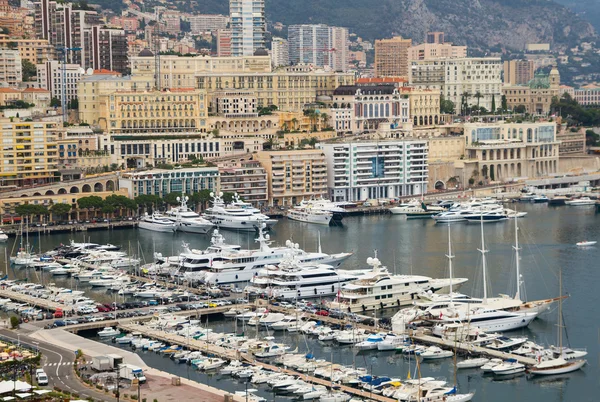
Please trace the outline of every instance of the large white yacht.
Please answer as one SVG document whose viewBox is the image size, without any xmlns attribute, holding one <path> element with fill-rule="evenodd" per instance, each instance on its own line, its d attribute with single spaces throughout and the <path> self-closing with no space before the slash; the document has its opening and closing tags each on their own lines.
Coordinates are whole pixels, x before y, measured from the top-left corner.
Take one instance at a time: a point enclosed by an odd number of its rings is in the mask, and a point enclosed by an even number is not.
<svg viewBox="0 0 600 402">
<path fill-rule="evenodd" d="M 409 304 L 416 299 L 418 294 L 424 291 L 441 292 L 447 292 L 451 285 L 456 289 L 466 282 L 467 278 L 438 279 L 417 275 L 391 275 L 377 257 L 367 259 L 367 264 L 372 267 L 372 272 L 342 286 L 339 297 L 334 301 L 329 303 L 329 307 L 352 312 L 362 312 L 370 310 L 397 307 Z"/>
<path fill-rule="evenodd" d="M 262 223 L 266 224 L 268 228 L 276 224 L 277 220 L 271 219 L 267 216 L 248 208 L 243 208 L 232 206 L 226 206 L 222 198 L 223 193 L 216 194 L 210 193 L 213 198 L 213 206 L 205 211 L 204 217 L 214 224 L 223 229 L 242 231 L 256 231 Z"/>
<path fill-rule="evenodd" d="M 327 264 L 338 268 L 352 253 L 329 254 L 321 252 L 320 247 L 318 252 L 306 252 L 290 241 L 286 242 L 286 247 L 270 247 L 270 236 L 263 233 L 266 225 L 259 226 L 259 233 L 256 240 L 260 245 L 259 249 L 249 250 L 232 250 L 221 253 L 218 257 L 212 258 L 212 263 L 206 266 L 206 270 L 197 274 L 194 279 L 213 284 L 222 284 L 240 282 L 247 282 L 267 265 L 278 265 L 287 255 L 292 254 L 300 264 L 312 265 L 319 264 Z"/>
<path fill-rule="evenodd" d="M 140 220 L 138 224 L 139 228 L 153 231 L 162 232 L 174 232 L 177 228 L 176 224 L 164 216 L 156 213 L 149 215 L 146 213 Z"/>
<path fill-rule="evenodd" d="M 318 224 L 329 225 L 329 224 L 333 217 L 333 213 L 325 210 L 320 209 L 316 207 L 308 206 L 296 206 L 289 209 L 287 215 L 288 219 L 290 219 L 302 222 Z"/>
<path fill-rule="evenodd" d="M 211 265 L 213 261 L 220 259 L 221 254 L 226 252 L 241 251 L 241 246 L 226 243 L 225 239 L 218 229 L 215 229 L 212 234 L 210 246 L 204 250 L 190 249 L 187 243 L 183 242 L 183 252 L 177 257 L 168 257 L 165 261 L 174 260 L 178 268 L 178 275 L 183 276 L 187 279 L 192 280 L 197 280 L 196 276 L 200 272 L 207 270 Z"/>
<path fill-rule="evenodd" d="M 206 219 L 202 218 L 199 214 L 188 208 L 187 202 L 190 198 L 182 194 L 182 196 L 176 198 L 180 203 L 180 207 L 173 208 L 166 213 L 166 217 L 177 224 L 177 230 L 181 232 L 207 234 L 214 226 L 214 224 Z"/>
<path fill-rule="evenodd" d="M 329 200 L 322 198 L 312 198 L 308 200 L 302 200 L 298 205 L 298 207 L 303 208 L 315 208 L 324 211 L 332 213 L 332 219 L 340 221 L 347 214 L 347 210 L 342 207 L 342 205 L 348 205 L 348 203 L 343 203 L 333 202 Z"/>
<path fill-rule="evenodd" d="M 324 264 L 305 266 L 301 265 L 296 258 L 290 255 L 277 266 L 270 265 L 261 270 L 250 280 L 250 284 L 245 289 L 245 293 L 254 293 L 268 297 L 287 299 L 324 297 L 336 295 L 342 284 L 355 280 L 368 271 L 351 270 L 337 270 L 332 266 Z"/>
<path fill-rule="evenodd" d="M 443 212 L 447 210 L 445 207 L 437 205 L 425 205 L 422 201 L 414 199 L 416 200 L 410 200 L 409 202 L 398 205 L 389 209 L 390 212 L 395 215 L 402 215 L 417 214 L 425 212 L 435 213 L 439 213 Z"/>
</svg>

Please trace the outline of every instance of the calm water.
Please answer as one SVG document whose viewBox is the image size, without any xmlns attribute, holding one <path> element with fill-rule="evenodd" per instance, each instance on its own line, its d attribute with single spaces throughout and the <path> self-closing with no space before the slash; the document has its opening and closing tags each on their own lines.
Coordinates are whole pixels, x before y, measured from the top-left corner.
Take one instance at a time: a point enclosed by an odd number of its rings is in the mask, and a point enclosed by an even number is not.
<svg viewBox="0 0 600 402">
<path fill-rule="evenodd" d="M 475 371 L 461 371 L 458 378 L 461 391 L 476 390 L 476 401 L 496 402 L 507 401 L 598 401 L 600 392 L 599 371 L 600 315 L 596 308 L 598 301 L 600 247 L 579 249 L 573 244 L 582 240 L 600 240 L 600 218 L 591 207 L 549 207 L 545 205 L 527 205 L 517 204 L 518 208 L 529 212 L 528 217 L 520 220 L 521 270 L 529 300 L 558 296 L 558 274 L 561 267 L 563 276 L 563 292 L 571 295 L 563 305 L 565 321 L 568 327 L 568 339 L 572 347 L 586 347 L 588 364 L 583 371 L 561 377 L 527 380 L 525 376 L 510 380 L 496 381 Z M 447 276 L 447 261 L 448 227 L 428 221 L 406 221 L 401 217 L 387 215 L 347 218 L 343 227 L 321 227 L 282 220 L 271 235 L 277 245 L 291 238 L 307 250 L 316 250 L 319 234 L 324 252 L 352 251 L 356 254 L 345 264 L 344 268 L 366 268 L 365 260 L 377 250 L 378 256 L 392 272 L 421 274 L 435 277 Z M 488 264 L 489 295 L 501 293 L 514 294 L 516 287 L 514 250 L 514 225 L 511 221 L 484 225 Z M 150 261 L 153 249 L 166 255 L 177 254 L 183 240 L 195 248 L 205 248 L 210 238 L 201 235 L 167 234 L 133 230 L 85 233 L 85 239 L 94 242 L 119 244 Z M 340 348 L 296 335 L 288 336 L 285 341 L 301 351 L 311 351 L 319 358 L 330 359 L 333 352 L 333 361 L 366 367 L 376 375 L 405 377 L 409 369 L 408 361 L 392 353 L 367 353 L 354 356 L 351 348 Z M 455 276 L 470 278 L 460 291 L 476 295 L 482 295 L 481 266 L 481 235 L 479 225 L 459 223 L 451 225 Z M 244 390 L 244 385 L 226 378 L 201 374 L 186 366 L 177 365 L 153 353 L 141 354 L 149 365 L 225 389 Z M 528 329 L 512 333 L 513 335 L 524 334 L 541 343 L 556 344 L 556 311 L 551 311 L 532 323 Z M 84 241 L 84 234 L 73 235 L 31 236 L 30 241 L 45 250 L 70 240 Z M 441 363 L 426 363 L 421 366 L 422 376 L 445 377 L 452 381 L 452 365 L 449 361 Z M 62 286 L 71 286 L 70 279 L 42 278 L 40 273 L 8 270 L 10 276 L 23 277 L 27 275 L 33 280 L 53 281 Z M 228 241 L 255 248 L 252 234 L 223 232 Z M 232 330 L 230 321 L 213 322 L 217 330 Z M 107 301 L 112 299 L 102 291 L 93 291 L 93 297 Z M 283 400 L 288 398 L 274 396 L 260 390 L 269 400 Z M 13 249 L 12 239 L 6 246 L 9 251 Z M 4 267 L 4 255 L 0 259 Z"/>
</svg>

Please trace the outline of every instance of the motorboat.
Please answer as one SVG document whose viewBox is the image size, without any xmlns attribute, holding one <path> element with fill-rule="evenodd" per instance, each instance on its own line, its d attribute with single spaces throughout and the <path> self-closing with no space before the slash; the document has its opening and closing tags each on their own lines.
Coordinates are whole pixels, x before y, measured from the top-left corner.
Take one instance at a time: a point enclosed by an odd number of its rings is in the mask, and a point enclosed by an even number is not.
<svg viewBox="0 0 600 402">
<path fill-rule="evenodd" d="M 492 358 L 486 363 L 481 366 L 480 367 L 483 373 L 491 373 L 493 368 L 502 364 L 503 363 L 502 359 L 496 358 Z"/>
<path fill-rule="evenodd" d="M 587 356 L 588 352 L 585 350 L 573 349 L 566 347 L 561 347 L 551 346 L 550 351 L 557 357 L 561 357 L 566 360 L 579 359 L 583 357 Z M 561 352 L 562 349 L 562 354 Z"/>
<path fill-rule="evenodd" d="M 329 302 L 328 306 L 333 309 L 352 312 L 363 312 L 376 309 L 395 308 L 412 303 L 417 294 L 425 291 L 440 292 L 447 292 L 451 283 L 455 290 L 466 282 L 467 278 L 437 279 L 419 275 L 391 275 L 377 257 L 373 258 L 369 257 L 366 262 L 371 268 L 370 272 L 363 275 L 356 280 L 343 284 L 336 300 Z"/>
<path fill-rule="evenodd" d="M 577 243 L 576 242 L 576 246 L 581 247 L 587 247 L 592 246 L 598 243 L 596 242 L 598 241 L 582 241 Z"/>
<path fill-rule="evenodd" d="M 422 358 L 426 360 L 441 359 L 451 357 L 454 355 L 452 351 L 444 350 L 436 346 L 431 346 L 424 351 L 419 354 Z"/>
<path fill-rule="evenodd" d="M 471 358 L 458 362 L 456 365 L 458 369 L 465 369 L 478 368 L 489 362 L 489 359 L 485 358 Z"/>
<path fill-rule="evenodd" d="M 281 313 L 268 313 L 259 319 L 259 324 L 264 327 L 269 327 L 273 324 L 283 320 L 285 318 L 285 314 Z"/>
<path fill-rule="evenodd" d="M 140 220 L 138 224 L 138 228 L 159 232 L 175 232 L 177 228 L 176 224 L 167 218 L 159 214 L 155 213 L 149 215 L 146 213 Z"/>
<path fill-rule="evenodd" d="M 297 205 L 300 207 L 306 207 L 319 209 L 328 212 L 332 212 L 332 220 L 341 221 L 347 212 L 344 206 L 351 205 L 355 205 L 341 202 L 333 202 L 323 198 L 312 198 L 308 200 L 303 200 Z"/>
<path fill-rule="evenodd" d="M 437 205 L 427 205 L 423 202 L 419 200 L 411 200 L 411 201 L 396 206 L 388 209 L 393 215 L 404 215 L 419 214 L 425 212 L 430 214 L 437 214 L 443 212 L 447 210 L 447 208 Z"/>
<path fill-rule="evenodd" d="M 565 201 L 565 204 L 569 206 L 585 206 L 594 205 L 596 204 L 596 200 L 592 200 L 591 198 L 587 197 L 581 197 L 579 198 L 575 198 Z"/>
<path fill-rule="evenodd" d="M 500 209 L 488 211 L 480 211 L 476 212 L 474 211 L 470 214 L 464 215 L 465 220 L 469 222 L 473 222 L 477 223 L 481 221 L 485 223 L 503 221 L 508 219 L 508 215 L 504 213 L 504 211 Z"/>
<path fill-rule="evenodd" d="M 270 328 L 275 331 L 281 331 L 286 330 L 290 327 L 294 327 L 299 325 L 299 321 L 296 317 L 292 316 L 286 316 L 281 320 L 277 322 L 271 324 Z"/>
<path fill-rule="evenodd" d="M 258 358 L 267 358 L 276 357 L 285 354 L 285 352 L 288 348 L 287 346 L 273 343 L 268 343 L 270 344 L 265 345 L 256 351 L 254 352 L 254 356 Z"/>
<path fill-rule="evenodd" d="M 294 207 L 289 209 L 286 216 L 289 219 L 307 223 L 319 224 L 324 225 L 329 225 L 333 217 L 333 213 L 325 210 L 319 209 L 316 207 L 309 206 L 305 207 L 298 207 Z"/>
<path fill-rule="evenodd" d="M 391 333 L 387 334 L 383 340 L 377 344 L 377 348 L 379 351 L 392 350 L 396 350 L 397 346 L 404 345 L 408 341 L 407 337 Z"/>
<path fill-rule="evenodd" d="M 543 195 L 535 195 L 531 200 L 531 202 L 536 203 L 547 203 L 549 202 L 549 198 L 547 196 Z"/>
<path fill-rule="evenodd" d="M 354 346 L 359 350 L 373 350 L 378 349 L 378 344 L 382 342 L 385 338 L 385 334 L 370 334 L 364 341 L 356 343 Z"/>
<path fill-rule="evenodd" d="M 248 231 L 252 232 L 257 230 L 264 223 L 268 229 L 276 224 L 278 220 L 272 219 L 267 216 L 245 208 L 226 206 L 223 200 L 223 192 L 217 194 L 211 193 L 213 206 L 206 210 L 203 217 L 208 220 L 221 229 L 240 231 Z"/>
<path fill-rule="evenodd" d="M 341 344 L 346 344 L 351 345 L 356 344 L 363 341 L 367 339 L 368 335 L 364 330 L 360 329 L 354 330 L 348 330 L 339 332 L 335 337 L 335 341 Z"/>
<path fill-rule="evenodd" d="M 4 231 L 0 230 L 0 243 L 3 243 L 8 241 L 8 236 Z"/>
<path fill-rule="evenodd" d="M 210 232 L 214 228 L 214 224 L 210 221 L 202 217 L 192 210 L 188 208 L 187 203 L 189 201 L 189 197 L 182 194 L 183 195 L 176 200 L 180 202 L 180 206 L 171 209 L 165 214 L 168 219 L 176 223 L 178 231 L 189 233 L 196 233 L 205 234 Z"/>
<path fill-rule="evenodd" d="M 105 337 L 114 337 L 120 335 L 120 331 L 118 329 L 111 327 L 105 327 L 105 328 L 99 331 L 98 331 L 97 335 L 102 338 Z"/>
<path fill-rule="evenodd" d="M 524 364 L 520 363 L 515 359 L 508 359 L 500 364 L 495 366 L 491 369 L 491 373 L 498 376 L 507 375 L 511 375 L 521 373 L 525 371 L 526 367 Z"/>
<path fill-rule="evenodd" d="M 224 365 L 227 362 L 224 360 L 219 358 L 215 358 L 209 357 L 195 365 L 199 370 L 207 371 L 216 369 Z"/>
<path fill-rule="evenodd" d="M 351 396 L 341 391 L 330 391 L 320 396 L 319 401 L 322 402 L 346 402 L 350 400 Z"/>
<path fill-rule="evenodd" d="M 501 336 L 494 339 L 488 344 L 485 346 L 494 350 L 507 350 L 515 348 L 527 342 L 527 338 L 523 337 L 524 338 L 512 338 Z"/>
<path fill-rule="evenodd" d="M 432 216 L 432 218 L 437 222 L 442 223 L 457 222 L 466 221 L 465 216 L 472 214 L 472 211 L 468 209 L 462 210 L 451 210 L 442 212 Z"/>
</svg>

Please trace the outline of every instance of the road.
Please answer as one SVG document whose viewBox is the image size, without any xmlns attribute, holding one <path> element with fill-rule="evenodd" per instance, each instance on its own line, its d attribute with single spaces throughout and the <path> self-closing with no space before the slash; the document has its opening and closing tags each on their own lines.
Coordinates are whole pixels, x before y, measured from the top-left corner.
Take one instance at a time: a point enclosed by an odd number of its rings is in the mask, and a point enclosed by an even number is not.
<svg viewBox="0 0 600 402">
<path fill-rule="evenodd" d="M 73 363 L 75 359 L 75 351 L 65 349 L 30 337 L 23 333 L 6 330 L 0 330 L 0 335 L 16 344 L 19 342 L 26 346 L 40 350 L 42 354 L 42 366 L 48 376 L 49 380 L 48 388 L 57 387 L 63 390 L 79 394 L 81 399 L 92 398 L 99 401 L 116 401 L 116 399 L 108 396 L 108 395 L 89 388 L 82 384 L 73 371 Z"/>
</svg>

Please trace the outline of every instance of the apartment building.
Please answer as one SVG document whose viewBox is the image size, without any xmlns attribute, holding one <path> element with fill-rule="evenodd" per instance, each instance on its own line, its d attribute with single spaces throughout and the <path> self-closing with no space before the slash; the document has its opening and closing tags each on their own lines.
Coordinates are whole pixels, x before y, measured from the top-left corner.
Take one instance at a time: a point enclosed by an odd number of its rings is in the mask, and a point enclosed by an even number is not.
<svg viewBox="0 0 600 402">
<path fill-rule="evenodd" d="M 467 46 L 456 46 L 450 43 L 423 43 L 415 46 L 411 46 L 409 50 L 409 57 L 410 61 L 423 60 L 431 60 L 443 58 L 463 58 L 467 57 Z"/>
<path fill-rule="evenodd" d="M 2 129 L 1 135 L 3 146 L 1 151 L 0 180 L 1 186 L 15 186 L 19 187 L 54 182 L 57 170 L 56 162 L 57 158 L 57 140 L 58 134 L 62 129 L 62 123 L 52 122 L 26 122 L 15 119 L 1 119 Z"/>
<path fill-rule="evenodd" d="M 77 85 L 81 78 L 84 74 L 84 70 L 77 64 L 66 64 L 65 66 L 56 60 L 52 60 L 45 63 L 37 65 L 37 81 L 40 88 L 44 88 L 50 91 L 53 98 L 58 98 L 62 103 L 63 92 L 67 103 L 77 98 Z"/>
<path fill-rule="evenodd" d="M 509 60 L 504 62 L 503 66 L 504 80 L 504 85 L 527 85 L 534 77 L 535 71 L 534 60 Z"/>
<path fill-rule="evenodd" d="M 269 206 L 292 206 L 304 199 L 327 196 L 327 167 L 325 155 L 321 149 L 313 150 L 298 150 L 264 151 L 257 153 L 256 158 L 261 164 L 267 173 Z"/>
<path fill-rule="evenodd" d="M 20 51 L 4 48 L 0 48 L 0 85 L 16 88 L 22 81 L 22 64 Z"/>
<path fill-rule="evenodd" d="M 77 86 L 77 96 L 79 104 L 79 122 L 86 123 L 95 126 L 99 125 L 100 120 L 107 118 L 103 114 L 105 109 L 101 109 L 100 104 L 100 97 L 116 91 L 128 91 L 134 89 L 136 84 L 140 84 L 140 82 L 134 82 L 130 76 L 121 76 L 117 74 L 97 74 L 89 76 L 83 76 Z M 141 87 L 146 87 L 142 84 Z"/>
<path fill-rule="evenodd" d="M 223 15 L 217 14 L 202 14 L 200 15 L 195 15 L 188 18 L 190 25 L 190 30 L 193 35 L 198 35 L 207 32 L 211 32 L 227 28 L 227 17 Z"/>
<path fill-rule="evenodd" d="M 316 25 L 304 24 L 302 25 L 290 25 L 288 29 L 289 55 L 289 60 L 291 64 L 308 64 L 318 67 L 328 67 L 335 71 L 346 71 L 348 63 L 348 29 L 339 27 L 332 27 L 322 24 Z"/>
<path fill-rule="evenodd" d="M 33 64 L 41 64 L 56 58 L 56 50 L 49 44 L 48 40 L 42 39 L 23 39 L 11 38 L 7 35 L 2 35 L 0 38 L 0 48 L 13 48 L 15 45 L 19 52 L 22 60 L 27 60 Z"/>
<path fill-rule="evenodd" d="M 231 47 L 232 39 L 232 33 L 231 29 L 222 28 L 224 29 L 218 29 L 216 37 L 217 45 L 217 57 L 228 57 L 232 56 L 232 45 Z"/>
<path fill-rule="evenodd" d="M 280 38 L 273 38 L 271 45 L 271 54 L 272 64 L 274 68 L 285 66 L 287 66 L 290 64 L 289 49 L 289 43 L 286 39 Z"/>
<path fill-rule="evenodd" d="M 412 61 L 410 80 L 412 86 L 421 89 L 429 89 L 439 91 L 448 100 L 454 102 L 456 114 L 461 111 L 461 106 L 464 102 L 470 106 L 479 106 L 491 110 L 493 102 L 499 107 L 502 95 L 501 87 L 502 83 L 502 63 L 500 58 L 487 57 L 479 58 L 465 58 L 430 60 Z"/>
<path fill-rule="evenodd" d="M 183 193 L 191 194 L 203 190 L 220 191 L 219 169 L 215 167 L 205 167 L 203 168 L 191 168 L 172 170 L 165 170 L 159 169 L 140 172 L 129 172 L 123 173 L 119 180 L 119 189 L 126 189 L 129 197 L 134 198 L 140 195 L 154 195 L 163 197 L 170 193 Z"/>
<path fill-rule="evenodd" d="M 264 0 L 229 0 L 230 18 L 230 26 L 232 34 L 231 48 L 233 56 L 249 56 L 254 55 L 256 49 L 265 48 L 265 35 L 266 31 L 265 10 L 265 4 Z"/>
<path fill-rule="evenodd" d="M 226 192 L 236 193 L 246 201 L 251 203 L 257 207 L 267 206 L 268 197 L 268 187 L 267 174 L 265 170 L 258 161 L 243 161 L 233 166 L 219 167 L 220 181 L 221 191 Z"/>
<path fill-rule="evenodd" d="M 369 199 L 391 198 L 409 195 L 417 195 L 427 192 L 428 172 L 428 145 L 426 140 L 405 141 L 399 140 L 378 141 L 337 143 L 322 143 L 317 145 L 325 155 L 327 163 L 327 177 L 328 197 L 334 201 L 363 201 Z"/>
<path fill-rule="evenodd" d="M 544 122 L 531 123 L 466 123 L 464 127 L 466 145 L 465 166 L 466 172 L 477 171 L 480 178 L 488 178 L 493 181 L 503 181 L 521 177 L 540 177 L 558 172 L 559 148 L 560 143 L 556 138 L 556 123 Z"/>
<path fill-rule="evenodd" d="M 376 77 L 408 77 L 410 73 L 410 67 L 409 50 L 412 45 L 412 40 L 403 38 L 399 36 L 388 39 L 375 40 L 375 58 L 374 65 Z"/>
<path fill-rule="evenodd" d="M 600 105 L 600 86 L 592 84 L 590 84 L 574 90 L 574 98 L 580 105 L 585 106 L 595 106 Z"/>
</svg>

